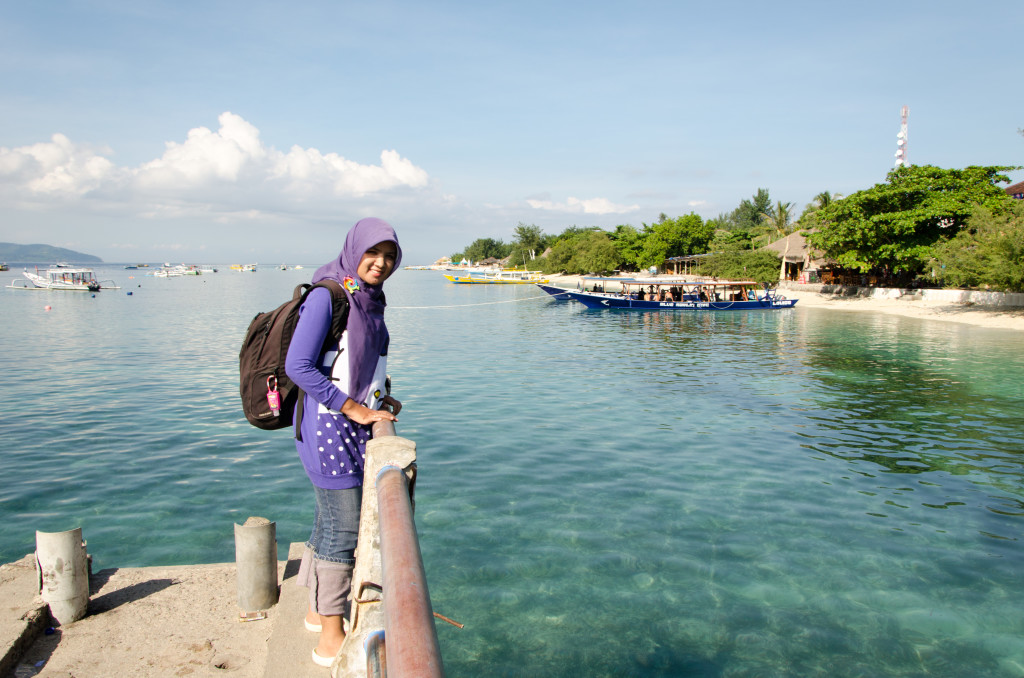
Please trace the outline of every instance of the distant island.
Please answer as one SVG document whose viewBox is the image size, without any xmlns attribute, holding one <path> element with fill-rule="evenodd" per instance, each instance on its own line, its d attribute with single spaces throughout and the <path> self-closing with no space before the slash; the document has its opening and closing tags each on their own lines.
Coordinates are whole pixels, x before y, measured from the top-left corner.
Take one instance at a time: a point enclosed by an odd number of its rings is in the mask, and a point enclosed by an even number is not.
<svg viewBox="0 0 1024 678">
<path fill-rule="evenodd" d="M 101 258 L 67 249 L 41 244 L 33 244 L 23 245 L 5 242 L 0 242 L 0 262 L 45 263 L 65 262 L 74 263 L 103 263 Z"/>
</svg>

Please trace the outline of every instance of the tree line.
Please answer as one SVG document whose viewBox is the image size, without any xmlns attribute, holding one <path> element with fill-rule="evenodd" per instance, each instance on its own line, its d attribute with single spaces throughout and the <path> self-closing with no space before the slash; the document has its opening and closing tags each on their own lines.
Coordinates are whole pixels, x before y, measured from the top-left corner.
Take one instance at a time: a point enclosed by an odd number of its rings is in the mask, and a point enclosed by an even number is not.
<svg viewBox="0 0 1024 678">
<path fill-rule="evenodd" d="M 671 218 L 663 213 L 655 222 L 637 227 L 623 223 L 612 230 L 572 225 L 557 235 L 545 234 L 538 226 L 518 223 L 511 242 L 482 237 L 451 257 L 456 261 L 506 260 L 509 267 L 523 267 L 548 273 L 605 274 L 618 270 L 639 271 L 663 265 L 669 258 L 700 254 L 694 271 L 702 275 L 772 282 L 779 280 L 780 255 L 762 247 L 798 230 L 835 270 L 872 275 L 887 284 L 983 288 L 1024 292 L 1024 201 L 1011 199 L 999 184 L 1011 181 L 1005 172 L 1021 169 L 1013 166 L 971 167 L 955 169 L 911 165 L 890 170 L 884 182 L 844 197 L 827 191 L 818 194 L 797 217 L 793 203 L 772 199 L 764 187 L 731 211 L 706 220 L 694 213 Z"/>
</svg>

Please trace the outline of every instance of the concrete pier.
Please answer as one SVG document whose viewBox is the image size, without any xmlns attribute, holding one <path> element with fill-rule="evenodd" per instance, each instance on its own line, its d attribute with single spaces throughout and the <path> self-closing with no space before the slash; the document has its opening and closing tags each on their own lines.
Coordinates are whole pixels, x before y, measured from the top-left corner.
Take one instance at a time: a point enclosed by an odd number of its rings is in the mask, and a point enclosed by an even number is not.
<svg viewBox="0 0 1024 678">
<path fill-rule="evenodd" d="M 90 577 L 90 598 L 86 618 L 55 628 L 39 592 L 34 556 L 30 555 L 0 567 L 0 676 L 7 678 L 16 668 L 23 676 L 94 678 L 114 676 L 223 676 L 227 672 L 236 678 L 327 678 L 331 672 L 310 662 L 310 651 L 318 636 L 305 630 L 302 623 L 307 603 L 307 590 L 294 584 L 303 544 L 290 544 L 288 561 L 278 561 L 281 584 L 280 599 L 261 621 L 239 622 L 235 563 L 158 567 L 104 569 Z"/>
</svg>

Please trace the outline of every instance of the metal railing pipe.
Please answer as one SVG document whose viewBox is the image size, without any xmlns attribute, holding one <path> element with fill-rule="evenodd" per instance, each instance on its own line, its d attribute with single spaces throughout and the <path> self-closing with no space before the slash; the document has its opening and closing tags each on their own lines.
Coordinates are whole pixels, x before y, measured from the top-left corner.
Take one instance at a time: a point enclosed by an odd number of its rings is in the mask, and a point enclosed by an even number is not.
<svg viewBox="0 0 1024 678">
<path fill-rule="evenodd" d="M 414 521 L 408 479 L 403 469 L 393 465 L 385 465 L 376 476 L 376 486 L 379 520 L 385 624 L 386 664 L 390 678 L 442 678 L 444 672 L 428 589 Z"/>
<path fill-rule="evenodd" d="M 367 678 L 387 678 L 384 630 L 378 630 L 368 635 L 364 643 L 364 647 L 367 659 L 366 674 Z"/>
</svg>

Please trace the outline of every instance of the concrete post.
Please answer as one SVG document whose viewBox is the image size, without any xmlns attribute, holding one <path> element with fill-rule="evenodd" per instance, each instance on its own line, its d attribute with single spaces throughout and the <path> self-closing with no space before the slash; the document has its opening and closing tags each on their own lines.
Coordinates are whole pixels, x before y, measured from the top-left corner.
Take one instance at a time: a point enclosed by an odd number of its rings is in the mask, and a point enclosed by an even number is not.
<svg viewBox="0 0 1024 678">
<path fill-rule="evenodd" d="M 236 552 L 236 571 L 239 611 L 244 612 L 254 612 L 268 609 L 278 602 L 276 523 L 263 518 L 251 517 L 242 525 L 234 524 Z"/>
<path fill-rule="evenodd" d="M 69 531 L 53 533 L 36 532 L 36 560 L 40 577 L 42 598 L 49 606 L 52 615 L 59 625 L 69 624 L 86 616 L 89 594 L 89 571 L 85 544 L 80 527 Z"/>
</svg>

